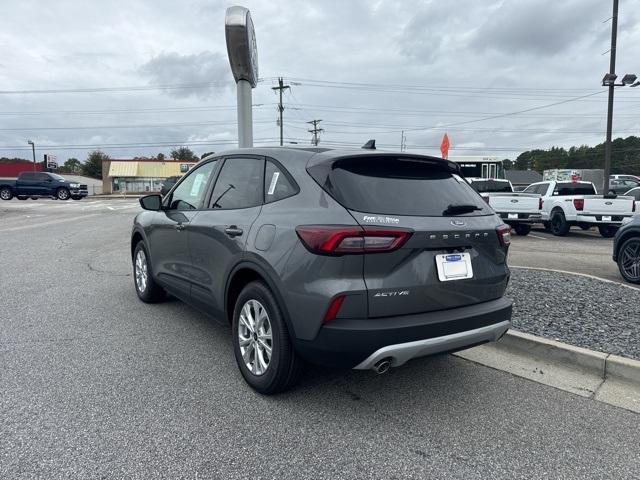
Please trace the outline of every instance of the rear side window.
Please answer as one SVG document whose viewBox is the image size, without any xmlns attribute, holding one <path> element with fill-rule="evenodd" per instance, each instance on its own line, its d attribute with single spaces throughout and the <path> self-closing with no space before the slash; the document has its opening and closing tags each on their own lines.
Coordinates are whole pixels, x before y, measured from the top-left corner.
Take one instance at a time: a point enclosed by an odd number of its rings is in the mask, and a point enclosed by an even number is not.
<svg viewBox="0 0 640 480">
<path fill-rule="evenodd" d="M 461 215 L 484 215 L 488 213 L 487 205 L 465 180 L 460 177 L 440 168 L 436 164 L 411 158 L 358 156 L 354 158 L 337 159 L 325 178 L 318 178 L 311 172 L 314 177 L 326 191 L 346 208 L 367 213 L 420 216 L 442 216 L 450 205 L 473 205 L 478 209 Z"/>
<path fill-rule="evenodd" d="M 561 196 L 582 195 L 593 195 L 597 193 L 594 188 L 592 184 L 586 184 L 567 182 L 563 182 L 561 183 L 557 183 L 554 191 L 553 195 Z"/>
<path fill-rule="evenodd" d="M 35 173 L 27 172 L 23 172 L 18 175 L 18 179 L 23 180 L 28 180 L 30 181 L 35 179 Z"/>
<path fill-rule="evenodd" d="M 266 160 L 264 186 L 265 199 L 265 203 L 271 203 L 294 195 L 298 192 L 298 188 L 287 172 L 270 160 Z"/>
<path fill-rule="evenodd" d="M 511 192 L 513 191 L 509 182 L 504 182 L 493 180 L 486 180 L 484 181 L 472 181 L 471 185 L 473 189 L 480 193 L 497 192 Z"/>
</svg>

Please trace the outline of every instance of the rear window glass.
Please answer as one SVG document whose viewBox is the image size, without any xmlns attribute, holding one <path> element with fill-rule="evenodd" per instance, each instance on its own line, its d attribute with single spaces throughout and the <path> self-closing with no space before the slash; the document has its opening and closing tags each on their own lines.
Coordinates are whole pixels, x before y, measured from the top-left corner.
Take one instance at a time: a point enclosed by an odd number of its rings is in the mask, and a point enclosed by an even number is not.
<svg viewBox="0 0 640 480">
<path fill-rule="evenodd" d="M 462 212 L 457 215 L 484 215 L 491 213 L 486 204 L 464 179 L 447 171 L 443 171 L 429 163 L 409 158 L 358 157 L 336 160 L 325 178 L 315 178 L 325 190 L 344 206 L 350 209 L 366 213 L 424 216 L 442 216 L 450 205 L 466 205 L 476 207 L 476 210 Z"/>
<path fill-rule="evenodd" d="M 562 196 L 581 195 L 593 195 L 597 193 L 594 188 L 592 184 L 583 184 L 577 183 L 568 182 L 564 183 L 557 183 L 554 191 L 554 195 Z"/>
<path fill-rule="evenodd" d="M 508 182 L 504 182 L 492 180 L 487 180 L 483 181 L 473 181 L 471 184 L 472 188 L 478 192 L 482 193 L 491 192 L 512 192 L 511 186 Z"/>
</svg>

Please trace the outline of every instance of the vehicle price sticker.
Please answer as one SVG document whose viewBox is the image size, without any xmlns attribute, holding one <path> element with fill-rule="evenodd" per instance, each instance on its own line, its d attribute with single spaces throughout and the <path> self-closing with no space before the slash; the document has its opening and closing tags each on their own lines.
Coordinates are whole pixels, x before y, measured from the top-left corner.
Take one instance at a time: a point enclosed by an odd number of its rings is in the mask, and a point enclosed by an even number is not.
<svg viewBox="0 0 640 480">
<path fill-rule="evenodd" d="M 462 253 L 448 254 L 442 254 L 436 255 L 436 265 L 438 273 L 438 277 L 440 281 L 448 281 L 472 278 L 473 276 L 473 272 L 470 254 L 466 252 Z"/>
<path fill-rule="evenodd" d="M 274 172 L 271 180 L 267 194 L 272 196 L 274 192 L 279 178 L 280 172 Z"/>
<path fill-rule="evenodd" d="M 518 219 L 518 214 L 516 213 L 508 213 L 508 219 Z"/>
<path fill-rule="evenodd" d="M 602 216 L 602 221 L 611 221 L 612 217 L 610 216 Z"/>
</svg>

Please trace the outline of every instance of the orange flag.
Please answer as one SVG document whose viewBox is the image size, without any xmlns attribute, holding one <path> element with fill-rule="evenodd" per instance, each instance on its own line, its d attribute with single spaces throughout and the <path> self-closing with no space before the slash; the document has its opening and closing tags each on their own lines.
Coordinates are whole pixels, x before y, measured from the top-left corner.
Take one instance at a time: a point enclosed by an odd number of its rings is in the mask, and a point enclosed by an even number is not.
<svg viewBox="0 0 640 480">
<path fill-rule="evenodd" d="M 448 153 L 450 145 L 449 139 L 447 134 L 445 133 L 443 137 L 442 142 L 440 148 L 442 154 L 442 158 L 448 159 Z"/>
</svg>

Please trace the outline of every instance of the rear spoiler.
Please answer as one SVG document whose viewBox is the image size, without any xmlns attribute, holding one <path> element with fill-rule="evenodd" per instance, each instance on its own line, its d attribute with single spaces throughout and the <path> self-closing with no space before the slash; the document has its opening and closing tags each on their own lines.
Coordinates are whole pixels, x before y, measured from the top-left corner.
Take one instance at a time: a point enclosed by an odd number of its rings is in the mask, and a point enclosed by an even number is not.
<svg viewBox="0 0 640 480">
<path fill-rule="evenodd" d="M 427 164 L 433 168 L 453 174 L 463 176 L 460 167 L 457 163 L 442 158 L 423 155 L 396 153 L 377 153 L 370 151 L 371 152 L 357 154 L 333 156 L 319 154 L 313 157 L 307 166 L 307 171 L 315 178 L 325 177 L 333 169 L 333 165 L 343 160 L 358 160 L 370 162 L 389 160 L 416 162 Z"/>
</svg>

